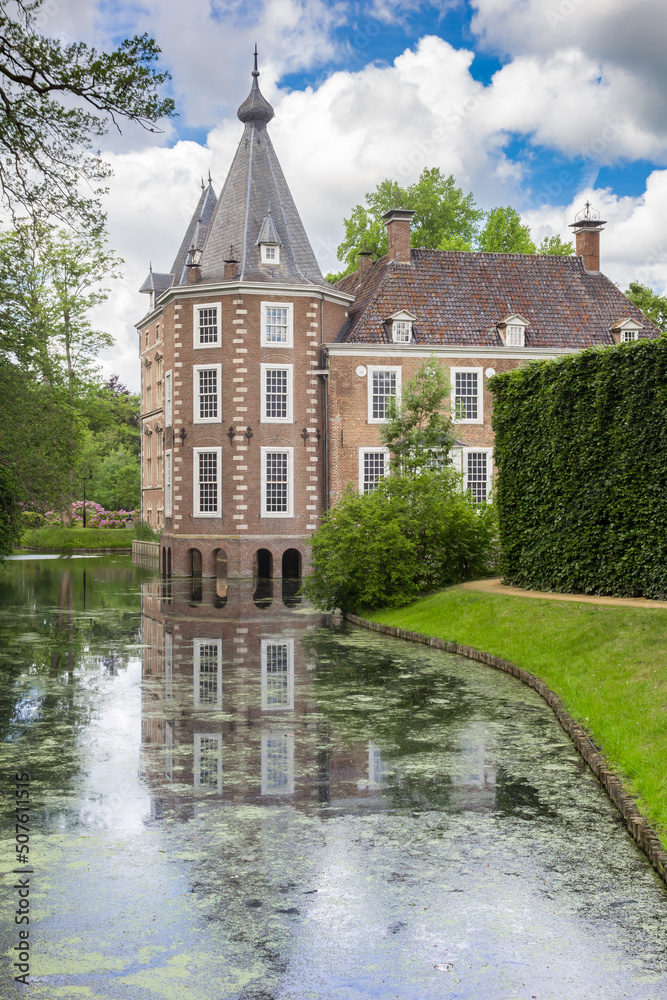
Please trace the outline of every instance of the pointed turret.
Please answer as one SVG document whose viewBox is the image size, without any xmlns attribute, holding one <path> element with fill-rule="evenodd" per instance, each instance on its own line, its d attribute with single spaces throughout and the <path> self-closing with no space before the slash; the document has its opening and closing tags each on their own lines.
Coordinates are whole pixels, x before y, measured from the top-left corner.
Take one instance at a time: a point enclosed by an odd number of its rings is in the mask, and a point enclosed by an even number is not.
<svg viewBox="0 0 667 1000">
<path fill-rule="evenodd" d="M 187 284 L 186 266 L 188 253 L 192 245 L 199 249 L 203 249 L 208 235 L 210 223 L 215 211 L 217 199 L 212 185 L 210 171 L 207 179 L 209 184 L 205 186 L 202 178 L 202 192 L 199 200 L 171 269 L 175 284 Z"/>
<path fill-rule="evenodd" d="M 238 109 L 238 117 L 244 124 L 244 132 L 221 194 L 209 229 L 202 262 L 202 279 L 204 283 L 224 280 L 225 267 L 224 263 L 230 244 L 235 247 L 239 262 L 239 280 L 326 286 L 267 131 L 267 124 L 274 116 L 273 108 L 260 91 L 258 82 L 257 53 L 255 49 L 252 85 L 248 96 Z M 262 245 L 269 242 L 280 247 L 279 261 L 262 262 Z M 264 239 L 270 226 L 271 241 Z"/>
</svg>

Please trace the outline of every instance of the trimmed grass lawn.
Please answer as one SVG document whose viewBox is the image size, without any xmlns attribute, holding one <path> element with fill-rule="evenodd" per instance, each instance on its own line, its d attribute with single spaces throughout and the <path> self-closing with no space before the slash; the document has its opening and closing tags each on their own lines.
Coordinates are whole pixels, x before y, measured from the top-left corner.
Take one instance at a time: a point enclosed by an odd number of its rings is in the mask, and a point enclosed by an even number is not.
<svg viewBox="0 0 667 1000">
<path fill-rule="evenodd" d="M 641 609 L 533 599 L 473 592 L 454 587 L 420 600 L 404 608 L 365 613 L 371 620 L 465 644 L 507 659 L 541 678 L 562 699 L 571 715 L 586 727 L 661 837 L 667 849 L 667 609 Z"/>
<path fill-rule="evenodd" d="M 22 546 L 34 549 L 48 549 L 65 551 L 80 548 L 84 549 L 107 548 L 130 548 L 135 535 L 133 530 L 122 528 L 85 528 L 43 527 L 34 530 L 25 532 L 21 541 Z"/>
</svg>

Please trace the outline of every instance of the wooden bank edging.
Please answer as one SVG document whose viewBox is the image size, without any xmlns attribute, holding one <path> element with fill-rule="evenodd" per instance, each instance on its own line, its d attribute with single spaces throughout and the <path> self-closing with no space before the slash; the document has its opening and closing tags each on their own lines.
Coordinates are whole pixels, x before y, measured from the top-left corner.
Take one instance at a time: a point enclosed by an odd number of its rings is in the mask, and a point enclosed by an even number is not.
<svg viewBox="0 0 667 1000">
<path fill-rule="evenodd" d="M 483 663 L 513 676 L 535 690 L 548 704 L 580 754 L 623 817 L 628 830 L 660 876 L 667 884 L 667 855 L 657 835 L 632 798 L 625 792 L 622 782 L 607 764 L 604 758 L 594 746 L 584 728 L 577 724 L 568 712 L 560 698 L 539 678 L 509 661 L 465 645 L 371 621 L 351 613 L 346 613 L 345 619 L 360 626 L 392 636 L 424 644 Z"/>
</svg>

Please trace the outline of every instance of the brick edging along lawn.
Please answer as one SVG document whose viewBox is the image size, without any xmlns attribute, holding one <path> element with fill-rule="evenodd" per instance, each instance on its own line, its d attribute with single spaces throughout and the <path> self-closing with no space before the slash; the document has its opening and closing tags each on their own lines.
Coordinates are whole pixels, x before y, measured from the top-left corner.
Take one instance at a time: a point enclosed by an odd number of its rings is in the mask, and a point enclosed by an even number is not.
<svg viewBox="0 0 667 1000">
<path fill-rule="evenodd" d="M 509 660 L 477 649 L 471 646 L 372 620 L 348 613 L 345 618 L 355 624 L 392 636 L 429 645 L 436 648 L 477 661 L 510 674 L 536 691 L 552 709 L 566 733 L 570 736 L 577 750 L 621 813 L 630 833 L 661 877 L 667 884 L 667 855 L 657 834 L 624 787 L 623 783 L 593 743 L 583 726 L 579 725 L 567 710 L 562 700 L 538 677 Z M 401 612 L 392 611 L 392 617 L 396 617 Z"/>
</svg>

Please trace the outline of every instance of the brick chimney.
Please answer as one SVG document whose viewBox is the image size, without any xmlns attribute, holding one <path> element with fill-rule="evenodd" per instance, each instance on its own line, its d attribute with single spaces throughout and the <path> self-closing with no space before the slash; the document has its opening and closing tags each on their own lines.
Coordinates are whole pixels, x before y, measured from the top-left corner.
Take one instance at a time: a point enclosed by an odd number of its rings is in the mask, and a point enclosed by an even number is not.
<svg viewBox="0 0 667 1000">
<path fill-rule="evenodd" d="M 606 220 L 601 220 L 598 212 L 590 207 L 590 203 L 586 202 L 584 209 L 577 216 L 575 222 L 570 225 L 576 237 L 576 255 L 583 257 L 584 266 L 586 271 L 598 272 L 600 268 L 600 233 L 606 224 Z"/>
<path fill-rule="evenodd" d="M 411 264 L 410 249 L 410 224 L 415 211 L 407 209 L 394 209 L 385 213 L 382 217 L 386 224 L 388 236 L 388 256 L 390 260 L 394 260 L 400 263 Z"/>
<path fill-rule="evenodd" d="M 228 252 L 224 260 L 223 280 L 232 280 L 237 277 L 239 271 L 237 255 L 232 244 L 230 246 Z"/>
<path fill-rule="evenodd" d="M 373 252 L 367 249 L 366 244 L 364 244 L 364 249 L 359 252 L 357 256 L 357 266 L 358 280 L 360 284 L 363 283 L 369 272 L 373 261 Z"/>
</svg>

